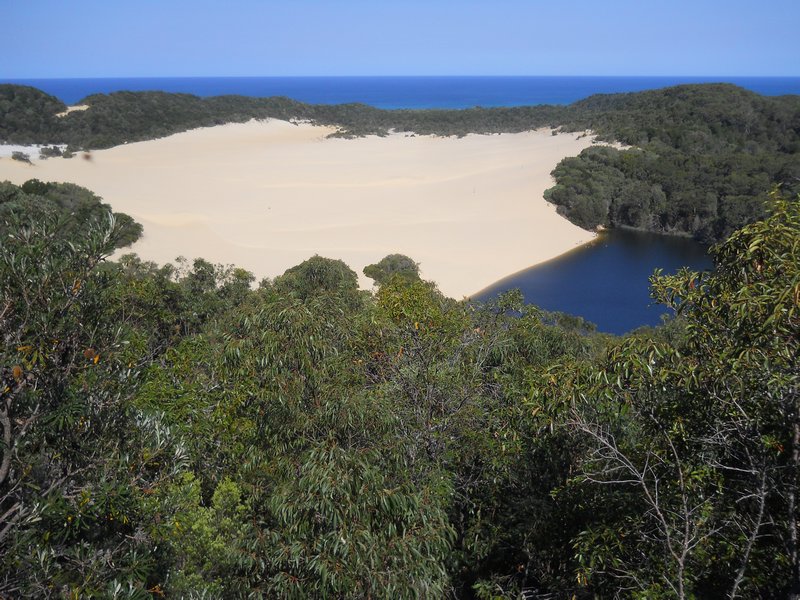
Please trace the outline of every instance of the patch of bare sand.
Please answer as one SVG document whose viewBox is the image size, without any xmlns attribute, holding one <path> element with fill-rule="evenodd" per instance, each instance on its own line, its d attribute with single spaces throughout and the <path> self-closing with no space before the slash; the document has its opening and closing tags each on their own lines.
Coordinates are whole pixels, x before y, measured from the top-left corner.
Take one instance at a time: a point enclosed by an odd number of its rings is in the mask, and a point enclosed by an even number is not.
<svg viewBox="0 0 800 600">
<path fill-rule="evenodd" d="M 594 235 L 567 222 L 543 198 L 543 191 L 554 184 L 549 173 L 563 157 L 576 155 L 592 143 L 591 137 L 572 134 L 551 135 L 549 130 L 497 135 L 470 135 L 463 138 L 394 135 L 353 139 L 328 139 L 331 128 L 269 120 L 199 129 L 152 141 L 129 144 L 91 153 L 91 160 L 51 158 L 28 165 L 0 158 L 0 179 L 20 183 L 34 177 L 44 181 L 68 181 L 90 188 L 118 211 L 128 213 L 144 226 L 144 237 L 128 250 L 158 263 L 171 262 L 179 255 L 241 266 L 261 277 L 274 277 L 315 254 L 343 260 L 357 272 L 364 288 L 372 282 L 361 274 L 363 267 L 397 251 L 420 262 L 423 277 L 436 281 L 443 293 L 458 298 L 474 293 L 508 275 L 554 257 L 592 239 Z"/>
</svg>

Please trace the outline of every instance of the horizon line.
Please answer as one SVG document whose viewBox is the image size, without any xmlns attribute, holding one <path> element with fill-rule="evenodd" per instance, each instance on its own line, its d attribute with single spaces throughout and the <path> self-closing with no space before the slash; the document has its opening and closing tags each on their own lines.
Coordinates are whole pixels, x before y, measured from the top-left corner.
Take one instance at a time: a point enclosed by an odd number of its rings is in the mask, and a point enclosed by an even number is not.
<svg viewBox="0 0 800 600">
<path fill-rule="evenodd" d="M 466 75 L 462 74 L 416 75 L 403 74 L 377 75 L 366 74 L 352 75 L 304 75 L 132 75 L 50 76 L 0 77 L 1 81 L 14 80 L 52 80 L 89 79 L 200 79 L 204 78 L 223 79 L 239 79 L 250 78 L 254 79 L 271 78 L 599 78 L 689 78 L 693 79 L 710 78 L 748 78 L 795 79 L 800 78 L 800 74 L 794 75 L 742 75 L 720 74 L 691 75 L 681 74 L 660 74 L 590 75 L 542 75 L 520 74 L 500 74 Z"/>
</svg>

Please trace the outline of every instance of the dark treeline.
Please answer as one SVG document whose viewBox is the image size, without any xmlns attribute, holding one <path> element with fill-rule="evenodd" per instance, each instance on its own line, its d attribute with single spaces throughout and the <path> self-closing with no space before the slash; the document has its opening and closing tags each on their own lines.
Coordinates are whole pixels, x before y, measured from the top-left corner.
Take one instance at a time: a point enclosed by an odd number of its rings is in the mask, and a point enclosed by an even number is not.
<svg viewBox="0 0 800 600">
<path fill-rule="evenodd" d="M 66 110 L 66 106 L 57 99 L 34 88 L 7 84 L 0 86 L 0 141 L 23 144 L 31 143 L 68 144 L 77 149 L 107 148 L 129 142 L 153 139 L 194 128 L 226 123 L 268 118 L 308 120 L 316 123 L 340 127 L 339 136 L 385 135 L 391 130 L 440 135 L 464 135 L 475 132 L 492 133 L 527 130 L 559 122 L 566 108 L 558 106 L 453 110 L 381 110 L 361 104 L 327 105 L 310 105 L 282 97 L 258 98 L 239 96 L 223 96 L 204 98 L 191 95 L 159 92 L 120 92 L 87 96 L 81 103 L 92 107 L 85 111 L 76 111 L 62 117 L 56 116 Z"/>
<path fill-rule="evenodd" d="M 601 134 L 604 139 L 630 145 L 630 150 L 596 146 L 561 162 L 553 173 L 558 184 L 546 194 L 570 220 L 584 227 L 625 226 L 666 233 L 689 235 L 707 243 L 724 239 L 735 229 L 762 217 L 766 190 L 779 183 L 792 198 L 800 189 L 800 96 L 767 98 L 730 85 L 716 84 L 678 87 L 640 93 L 590 97 L 571 106 L 580 117 L 567 127 L 589 128 Z"/>
<path fill-rule="evenodd" d="M 563 161 L 554 172 L 557 185 L 548 192 L 548 199 L 558 205 L 562 214 L 584 228 L 625 226 L 665 233 L 692 236 L 704 242 L 720 241 L 745 224 L 762 217 L 766 190 L 779 183 L 791 198 L 800 188 L 800 96 L 765 97 L 728 84 L 684 85 L 647 92 L 593 96 L 571 105 L 455 110 L 380 110 L 364 105 L 308 105 L 285 98 L 257 98 L 226 96 L 208 98 L 158 92 L 124 92 L 86 97 L 82 102 L 92 108 L 58 117 L 67 108 L 57 99 L 28 86 L 0 85 L 0 141 L 15 143 L 69 144 L 73 149 L 105 148 L 129 142 L 151 139 L 197 127 L 266 118 L 297 119 L 339 127 L 338 136 L 386 135 L 390 130 L 438 135 L 515 132 L 547 127 L 568 131 L 592 130 L 603 140 L 625 144 L 632 148 L 594 147 Z"/>
<path fill-rule="evenodd" d="M 49 189 L 32 183 L 23 204 L 3 211 L 3 240 L 0 250 L 0 596 L 42 598 L 662 598 L 781 598 L 800 591 L 797 484 L 800 455 L 800 204 L 773 194 L 767 218 L 742 228 L 714 250 L 716 271 L 653 277 L 653 296 L 680 314 L 662 327 L 638 331 L 622 339 L 593 333 L 582 322 L 523 306 L 515 293 L 482 307 L 443 297 L 408 257 L 392 255 L 365 270 L 376 282 L 375 292 L 358 291 L 356 274 L 343 262 L 316 256 L 251 290 L 251 273 L 198 260 L 159 267 L 130 255 L 114 263 L 102 260 L 119 245 L 120 223 L 97 211 L 66 227 L 66 211 L 43 210 Z"/>
</svg>

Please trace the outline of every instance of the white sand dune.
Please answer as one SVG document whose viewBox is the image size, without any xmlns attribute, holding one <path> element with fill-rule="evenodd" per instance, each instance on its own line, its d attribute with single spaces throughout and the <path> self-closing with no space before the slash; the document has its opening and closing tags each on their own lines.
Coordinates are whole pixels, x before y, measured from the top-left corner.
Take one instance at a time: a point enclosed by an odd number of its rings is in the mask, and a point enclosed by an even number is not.
<svg viewBox="0 0 800 600">
<path fill-rule="evenodd" d="M 89 109 L 91 107 L 88 105 L 75 105 L 71 106 L 68 106 L 64 112 L 56 113 L 56 117 L 62 118 L 73 112 L 79 112 L 84 111 Z"/>
<path fill-rule="evenodd" d="M 552 185 L 551 171 L 562 158 L 575 155 L 592 143 L 591 138 L 568 134 L 551 135 L 549 130 L 497 135 L 470 135 L 463 138 L 394 135 L 347 140 L 326 138 L 332 128 L 270 120 L 198 129 L 161 139 L 92 152 L 90 158 L 34 160 L 33 166 L 0 158 L 0 179 L 20 184 L 28 179 L 73 182 L 93 190 L 117 211 L 128 213 L 144 226 L 144 237 L 129 249 L 148 261 L 171 262 L 179 255 L 241 266 L 261 277 L 273 277 L 315 254 L 343 260 L 359 273 L 363 287 L 372 283 L 360 273 L 364 266 L 398 251 L 421 263 L 423 277 L 436 281 L 443 293 L 458 298 L 475 293 L 507 275 L 554 257 L 592 239 L 594 235 L 567 222 L 543 198 L 543 191 Z"/>
</svg>

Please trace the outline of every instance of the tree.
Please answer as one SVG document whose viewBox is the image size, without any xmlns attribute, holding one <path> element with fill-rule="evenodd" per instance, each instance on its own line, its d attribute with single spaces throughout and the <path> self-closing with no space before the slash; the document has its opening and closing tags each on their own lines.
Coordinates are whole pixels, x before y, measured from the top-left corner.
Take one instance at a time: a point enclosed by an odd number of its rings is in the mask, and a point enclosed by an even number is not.
<svg viewBox="0 0 800 600">
<path fill-rule="evenodd" d="M 11 155 L 12 160 L 14 160 L 25 163 L 32 164 L 30 158 L 29 154 L 25 153 L 21 151 L 13 151 Z"/>
<path fill-rule="evenodd" d="M 51 218 L 60 218 L 59 236 L 66 239 L 83 235 L 84 231 L 95 224 L 98 220 L 102 221 L 111 210 L 110 206 L 103 203 L 101 198 L 85 188 L 69 183 L 42 182 L 37 179 L 30 179 L 18 187 L 9 183 L 0 184 L 0 220 L 4 213 L 30 214 L 43 215 L 50 212 Z M 134 221 L 129 215 L 122 213 L 114 213 L 115 221 L 119 231 L 116 235 L 117 248 L 132 244 L 141 236 L 142 226 Z"/>
<path fill-rule="evenodd" d="M 137 436 L 130 431 L 145 433 L 150 426 L 133 428 L 123 400 L 130 392 L 134 372 L 121 327 L 109 327 L 105 303 L 111 280 L 97 268 L 116 247 L 121 230 L 111 214 L 85 223 L 79 234 L 66 241 L 60 230 L 61 221 L 49 216 L 29 212 L 22 216 L 11 212 L 4 225 L 8 232 L 0 249 L 0 426 L 3 435 L 0 450 L 0 550 L 5 558 L 0 568 L 0 594 L 46 597 L 54 593 L 95 594 L 109 586 L 136 594 L 147 579 L 147 552 L 143 539 L 134 535 L 136 488 L 130 484 L 142 473 L 127 460 L 138 456 L 126 443 Z M 141 436 L 132 447 L 148 448 Z"/>
<path fill-rule="evenodd" d="M 414 281 L 419 280 L 419 265 L 407 256 L 400 254 L 392 254 L 385 257 L 377 263 L 366 266 L 363 270 L 364 274 L 374 280 L 377 285 L 382 285 L 388 281 L 391 277 L 396 276 L 408 281 Z"/>
<path fill-rule="evenodd" d="M 62 150 L 57 146 L 52 146 L 48 147 L 44 146 L 40 148 L 39 159 L 45 159 L 53 157 L 58 157 L 62 156 Z"/>
<path fill-rule="evenodd" d="M 273 283 L 276 290 L 304 300 L 320 295 L 334 293 L 341 298 L 351 302 L 356 302 L 358 297 L 358 281 L 356 273 L 341 260 L 329 259 L 316 255 L 296 266 L 289 269 L 281 276 L 276 278 Z"/>
<path fill-rule="evenodd" d="M 611 352 L 604 367 L 591 374 L 576 388 L 574 426 L 585 435 L 591 447 L 583 466 L 585 480 L 604 485 L 628 507 L 641 505 L 641 512 L 623 511 L 616 520 L 588 528 L 577 542 L 588 574 L 604 574 L 622 578 L 624 585 L 652 596 L 673 595 L 683 599 L 693 594 L 733 597 L 785 593 L 795 598 L 800 588 L 797 536 L 797 480 L 800 463 L 800 337 L 800 204 L 773 193 L 768 218 L 741 229 L 712 251 L 717 270 L 701 274 L 685 270 L 673 276 L 653 276 L 653 296 L 676 310 L 686 322 L 686 340 L 682 346 L 634 338 Z"/>
<path fill-rule="evenodd" d="M 280 483 L 270 501 L 270 507 L 277 521 L 270 538 L 270 553 L 274 572 L 265 589 L 270 596 L 289 598 L 327 597 L 348 598 L 388 597 L 401 598 L 441 597 L 446 589 L 447 575 L 445 567 L 451 533 L 446 514 L 425 489 L 417 489 L 396 475 L 402 472 L 397 466 L 389 467 L 385 458 L 366 450 L 350 451 L 329 440 L 315 446 L 301 457 L 296 474 Z"/>
</svg>

